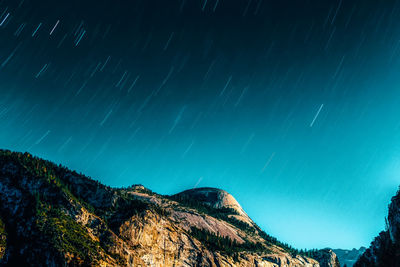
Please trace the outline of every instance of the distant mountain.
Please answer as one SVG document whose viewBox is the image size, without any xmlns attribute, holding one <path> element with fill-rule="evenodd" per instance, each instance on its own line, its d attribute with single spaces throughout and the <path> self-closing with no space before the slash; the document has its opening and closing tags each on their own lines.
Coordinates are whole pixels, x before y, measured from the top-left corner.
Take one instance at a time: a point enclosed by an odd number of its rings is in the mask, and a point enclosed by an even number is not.
<svg viewBox="0 0 400 267">
<path fill-rule="evenodd" d="M 365 247 L 361 247 L 358 249 L 353 248 L 352 250 L 340 249 L 333 249 L 334 252 L 337 256 L 342 267 L 345 265 L 348 267 L 352 267 L 358 259 L 366 250 L 366 248 Z"/>
<path fill-rule="evenodd" d="M 400 267 L 400 189 L 393 198 L 392 196 L 391 202 L 389 206 L 388 216 L 386 220 L 386 229 L 379 234 L 372 242 L 370 246 L 360 257 L 354 265 L 356 267 L 368 267 L 372 266 L 393 267 Z"/>
<path fill-rule="evenodd" d="M 159 195 L 140 185 L 135 185 L 128 188 L 111 188 L 80 174 L 31 155 L 0 150 L 0 266 L 216 266 L 280 266 L 339 267 L 337 256 L 330 250 L 298 251 L 265 233 L 252 221 L 232 195 L 223 190 L 212 188 L 203 188 L 188 190 L 172 196 Z"/>
</svg>

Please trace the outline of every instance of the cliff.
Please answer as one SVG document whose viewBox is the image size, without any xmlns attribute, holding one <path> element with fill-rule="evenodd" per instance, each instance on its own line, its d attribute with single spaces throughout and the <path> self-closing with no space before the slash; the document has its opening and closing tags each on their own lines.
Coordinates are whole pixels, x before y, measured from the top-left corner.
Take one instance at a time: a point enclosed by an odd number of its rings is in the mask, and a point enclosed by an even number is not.
<svg viewBox="0 0 400 267">
<path fill-rule="evenodd" d="M 313 254 L 313 258 L 317 260 L 321 266 L 330 267 L 340 267 L 339 259 L 338 258 L 336 254 L 330 249 L 324 249 L 317 251 Z"/>
<path fill-rule="evenodd" d="M 386 267 L 396 267 L 400 266 L 400 191 L 398 191 L 396 195 L 392 198 L 389 207 L 388 216 L 386 220 L 386 229 L 379 234 L 372 242 L 370 246 L 360 257 L 354 266 L 359 267 L 379 266 Z"/>
<path fill-rule="evenodd" d="M 0 266 L 186 266 L 307 266 L 311 267 L 336 265 L 329 265 L 334 257 L 332 253 L 322 254 L 314 259 L 280 242 L 264 232 L 251 220 L 232 196 L 223 190 L 211 188 L 204 188 L 186 191 L 172 196 L 159 195 L 139 185 L 126 188 L 111 188 L 85 176 L 31 155 L 0 150 Z"/>
</svg>

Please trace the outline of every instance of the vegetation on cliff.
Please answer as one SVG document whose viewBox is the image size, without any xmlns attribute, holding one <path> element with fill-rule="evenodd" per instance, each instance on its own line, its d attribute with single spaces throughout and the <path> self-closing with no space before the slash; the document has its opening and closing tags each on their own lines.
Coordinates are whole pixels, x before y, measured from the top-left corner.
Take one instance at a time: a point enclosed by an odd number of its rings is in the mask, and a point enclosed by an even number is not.
<svg viewBox="0 0 400 267">
<path fill-rule="evenodd" d="M 399 254 L 400 250 L 399 241 L 393 242 L 391 239 L 388 231 L 382 231 L 374 240 L 371 244 L 370 248 L 367 249 L 360 257 L 354 266 L 357 267 L 395 267 L 399 266 L 400 262 L 400 256 Z"/>
<path fill-rule="evenodd" d="M 71 264 L 76 265 L 82 264 L 87 265 L 91 263 L 99 261 L 105 253 L 101 247 L 99 241 L 90 236 L 83 226 L 64 213 L 66 212 L 59 207 L 53 207 L 39 200 L 37 211 L 37 226 L 39 230 L 45 237 L 52 247 L 53 247 L 63 255 L 71 256 L 69 260 Z"/>
<path fill-rule="evenodd" d="M 281 242 L 276 238 L 264 232 L 256 225 L 250 225 L 247 223 L 237 219 L 233 215 L 240 215 L 237 211 L 231 208 L 214 208 L 206 204 L 178 194 L 176 195 L 169 196 L 169 199 L 179 202 L 183 206 L 197 210 L 199 212 L 225 221 L 244 231 L 249 234 L 253 235 L 257 234 L 265 240 L 266 244 L 264 245 L 260 243 L 254 244 L 250 242 L 246 242 L 246 245 L 239 247 L 244 250 L 255 251 L 255 252 L 265 250 L 266 245 L 275 245 L 282 248 L 293 256 L 299 255 L 311 257 L 312 253 L 308 251 L 299 250 L 294 248 L 288 244 Z M 240 248 L 234 244 L 232 240 L 220 240 L 221 236 L 213 238 L 221 241 L 219 242 L 224 245 L 214 247 L 212 248 L 229 254 Z M 209 236 L 211 240 L 210 234 L 206 231 L 199 233 L 198 231 L 194 231 L 197 237 Z"/>
<path fill-rule="evenodd" d="M 245 251 L 258 252 L 264 252 L 269 251 L 267 247 L 260 242 L 256 243 L 250 242 L 246 240 L 244 243 L 239 243 L 227 237 L 216 235 L 206 230 L 199 229 L 195 227 L 192 227 L 190 233 L 194 237 L 203 243 L 208 248 L 212 251 L 218 251 L 224 253 L 228 255 L 233 255 L 236 253 Z"/>
</svg>

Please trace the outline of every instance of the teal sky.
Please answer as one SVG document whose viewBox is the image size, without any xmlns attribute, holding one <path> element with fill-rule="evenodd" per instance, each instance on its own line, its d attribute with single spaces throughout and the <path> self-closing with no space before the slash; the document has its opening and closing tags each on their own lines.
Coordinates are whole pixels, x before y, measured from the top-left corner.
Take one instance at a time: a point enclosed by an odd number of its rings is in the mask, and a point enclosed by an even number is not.
<svg viewBox="0 0 400 267">
<path fill-rule="evenodd" d="M 65 1 L 38 6 L 31 2 L 1 1 L 0 6 L 0 59 L 0 147 L 18 151 L 27 151 L 88 175 L 108 185 L 119 187 L 140 183 L 160 194 L 173 194 L 189 188 L 206 186 L 221 188 L 231 193 L 255 221 L 268 233 L 298 248 L 349 248 L 367 246 L 383 228 L 388 204 L 400 184 L 400 18 L 400 7 L 397 1 L 378 3 L 374 1 L 306 1 L 274 3 L 267 1 L 173 1 L 161 1 L 114 1 L 112 5 L 106 1 L 91 2 Z"/>
</svg>

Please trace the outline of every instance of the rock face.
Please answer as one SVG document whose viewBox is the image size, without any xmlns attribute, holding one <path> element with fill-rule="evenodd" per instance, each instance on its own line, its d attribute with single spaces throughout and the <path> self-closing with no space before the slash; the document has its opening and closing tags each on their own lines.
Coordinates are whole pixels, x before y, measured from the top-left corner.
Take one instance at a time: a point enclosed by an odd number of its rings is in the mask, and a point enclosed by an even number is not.
<svg viewBox="0 0 400 267">
<path fill-rule="evenodd" d="M 387 219 L 386 224 L 386 230 L 381 232 L 372 242 L 370 246 L 361 256 L 354 265 L 355 267 L 374 266 L 396 267 L 400 266 L 400 191 L 398 191 L 395 197 L 393 197 L 389 206 L 389 210 Z"/>
<path fill-rule="evenodd" d="M 339 259 L 338 258 L 334 252 L 330 249 L 323 249 L 318 251 L 313 255 L 316 260 L 319 261 L 319 262 L 321 266 L 332 267 L 340 267 Z"/>
<path fill-rule="evenodd" d="M 233 214 L 232 217 L 247 223 L 254 226 L 254 222 L 250 218 L 245 212 L 241 206 L 232 195 L 225 191 L 220 189 L 214 188 L 204 187 L 201 188 L 186 190 L 174 196 L 178 198 L 191 199 L 199 202 L 214 208 L 219 209 L 225 208 L 234 210 L 236 214 Z"/>
<path fill-rule="evenodd" d="M 342 267 L 345 265 L 348 267 L 352 267 L 358 259 L 366 250 L 366 248 L 365 247 L 361 247 L 358 249 L 353 248 L 352 250 L 340 249 L 333 249 L 334 252 L 337 256 L 339 260 Z"/>
<path fill-rule="evenodd" d="M 176 195 L 179 196 L 192 198 L 203 203 L 215 208 L 231 208 L 238 212 L 240 215 L 247 216 L 247 215 L 239 204 L 234 197 L 227 192 L 223 190 L 214 188 L 204 187 L 202 188 L 186 190 Z"/>
<path fill-rule="evenodd" d="M 2 220 L 0 218 L 0 261 L 4 256 L 6 248 L 7 239 L 7 235 L 6 233 L 4 224 Z"/>
<path fill-rule="evenodd" d="M 137 185 L 127 188 L 116 189 L 105 186 L 96 181 L 65 168 L 34 157 L 27 153 L 23 154 L 0 150 L 0 223 L 0 254 L 0 266 L 161 266 L 301 266 L 318 267 L 333 266 L 335 259 L 332 253 L 321 252 L 317 259 L 312 259 L 275 239 L 264 232 L 251 220 L 232 196 L 223 190 L 207 188 L 186 191 L 173 196 L 164 196 L 154 193 L 142 186 Z"/>
</svg>

